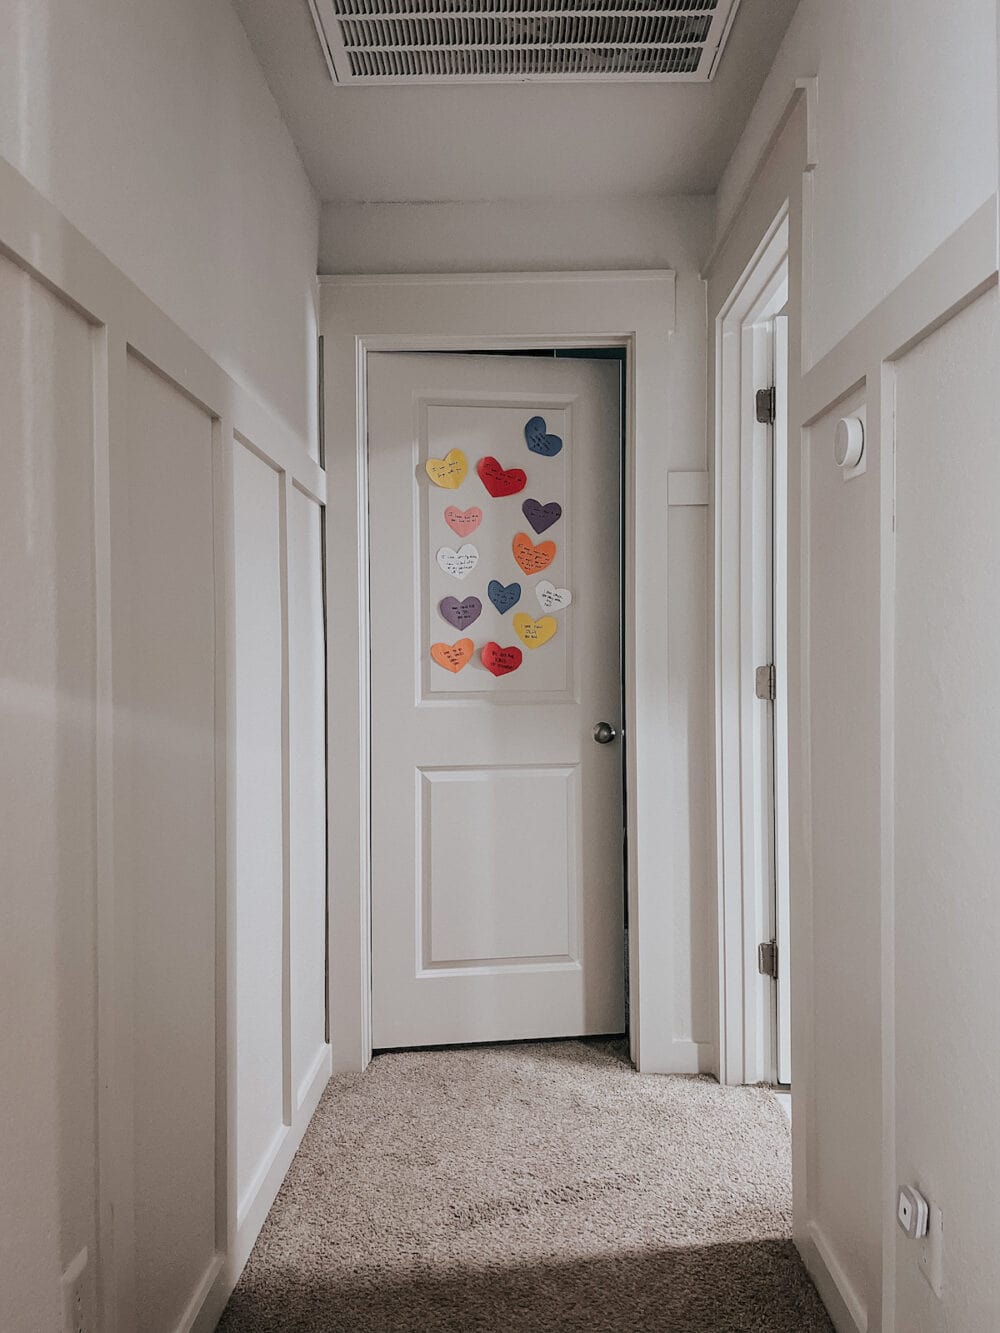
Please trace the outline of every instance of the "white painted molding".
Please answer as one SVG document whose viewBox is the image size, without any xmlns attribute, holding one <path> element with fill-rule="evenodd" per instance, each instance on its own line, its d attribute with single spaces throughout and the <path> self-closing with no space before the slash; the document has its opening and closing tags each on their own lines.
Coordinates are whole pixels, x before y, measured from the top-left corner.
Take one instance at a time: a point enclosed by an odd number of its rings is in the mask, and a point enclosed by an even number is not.
<svg viewBox="0 0 1000 1333">
<path fill-rule="evenodd" d="M 633 1057 L 644 1072 L 671 1072 L 681 1064 L 689 1069 L 692 1053 L 674 1044 L 671 892 L 662 868 L 671 864 L 671 828 L 662 814 L 671 786 L 663 675 L 667 644 L 667 534 L 662 515 L 667 504 L 672 418 L 665 365 L 675 318 L 675 275 L 669 270 L 583 273 L 333 276 L 320 278 L 330 493 L 327 558 L 330 623 L 339 626 L 338 652 L 329 654 L 330 726 L 339 743 L 332 749 L 329 799 L 330 861 L 331 1032 L 336 1070 L 362 1069 L 370 1058 L 370 937 L 367 605 L 366 360 L 369 351 L 495 350 L 619 345 L 629 350 L 626 524 L 633 537 L 627 544 L 625 625 L 629 750 L 629 896 Z"/>
<path fill-rule="evenodd" d="M 141 362 L 199 406 L 212 419 L 216 640 L 216 993 L 213 1019 L 218 1035 L 216 1077 L 216 1252 L 189 1300 L 178 1330 L 214 1328 L 330 1074 L 329 1047 L 318 1058 L 305 1100 L 293 1116 L 241 1230 L 237 1225 L 235 1190 L 235 984 L 232 933 L 235 909 L 232 819 L 233 742 L 229 701 L 232 687 L 232 513 L 226 457 L 232 440 L 239 437 L 285 479 L 325 505 L 326 478 L 304 439 L 273 414 L 208 355 L 4 159 L 0 158 L 0 252 L 84 318 L 94 329 L 94 483 L 96 684 L 95 688 L 97 1060 L 98 1122 L 96 1201 L 101 1329 L 126 1333 L 135 1326 L 135 1248 L 134 1241 L 132 980 L 130 899 L 116 879 L 116 732 L 112 670 L 112 458 L 128 448 L 126 373 L 129 359 Z"/>
<path fill-rule="evenodd" d="M 727 1085 L 772 1081 L 775 1065 L 769 992 L 760 982 L 756 964 L 756 947 L 770 928 L 770 904 L 762 901 L 770 889 L 760 882 L 759 772 L 754 756 L 759 720 L 751 685 L 756 664 L 754 618 L 747 613 L 759 604 L 758 574 L 759 548 L 755 548 L 755 441 L 758 431 L 752 395 L 770 355 L 769 338 L 760 321 L 772 317 L 787 301 L 790 234 L 789 211 L 786 206 L 773 221 L 714 319 L 715 431 L 712 443 L 714 484 L 715 794 L 718 890 L 719 1080 Z M 775 427 L 773 461 L 783 478 L 788 435 L 780 424 Z M 787 691 L 786 647 L 775 632 L 772 659 Z M 774 534 L 784 536 L 779 494 L 775 491 Z M 776 803 L 786 762 L 776 754 Z M 785 623 L 776 605 L 774 626 Z M 778 708 L 773 721 L 777 740 Z"/>
<path fill-rule="evenodd" d="M 998 194 L 994 194 L 836 345 L 802 376 L 802 425 L 807 426 L 824 416 L 834 405 L 863 383 L 875 364 L 899 359 L 996 282 L 998 271 Z"/>
<path fill-rule="evenodd" d="M 703 277 L 708 278 L 712 273 L 721 255 L 725 250 L 751 195 L 765 171 L 770 156 L 800 101 L 804 99 L 806 107 L 806 153 L 802 168 L 804 175 L 811 175 L 819 164 L 818 100 L 819 96 L 819 78 L 815 75 L 796 78 L 774 124 L 750 170 L 735 202 L 727 215 L 716 219 L 716 241 L 702 269 Z"/>
<path fill-rule="evenodd" d="M 810 1244 L 803 1256 L 808 1269 L 839 1333 L 867 1333 L 869 1324 L 867 1307 L 857 1294 L 823 1230 L 814 1219 L 807 1224 Z"/>
<path fill-rule="evenodd" d="M 177 1333 L 212 1333 L 248 1259 L 257 1237 L 328 1083 L 331 1072 L 330 1048 L 326 1047 L 314 1070 L 312 1081 L 290 1124 L 284 1127 L 280 1134 L 254 1198 L 248 1209 L 240 1234 L 223 1257 L 224 1261 L 192 1322 L 178 1326 Z"/>
<path fill-rule="evenodd" d="M 706 471 L 689 472 L 673 471 L 669 475 L 668 505 L 673 506 L 707 506 L 710 501 L 710 474 Z"/>
</svg>

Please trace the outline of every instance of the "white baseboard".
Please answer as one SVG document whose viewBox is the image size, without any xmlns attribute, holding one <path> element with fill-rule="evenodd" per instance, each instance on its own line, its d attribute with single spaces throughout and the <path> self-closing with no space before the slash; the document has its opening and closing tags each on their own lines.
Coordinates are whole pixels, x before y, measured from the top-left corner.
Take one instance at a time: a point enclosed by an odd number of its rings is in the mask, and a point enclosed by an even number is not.
<svg viewBox="0 0 1000 1333">
<path fill-rule="evenodd" d="M 645 1074 L 696 1074 L 715 1073 L 717 1068 L 716 1052 L 714 1043 L 680 1039 L 676 1039 L 665 1044 L 640 1042 L 640 1050 L 637 1065 L 638 1072 Z"/>
<path fill-rule="evenodd" d="M 292 1122 L 282 1137 L 253 1197 L 244 1210 L 240 1226 L 231 1240 L 229 1254 L 219 1257 L 214 1277 L 198 1308 L 193 1300 L 189 1308 L 190 1320 L 179 1325 L 175 1333 L 212 1333 L 245 1266 L 258 1236 L 332 1073 L 331 1050 L 327 1045 L 316 1064 L 313 1076 Z"/>
<path fill-rule="evenodd" d="M 203 1278 L 196 1289 L 176 1328 L 175 1333 L 191 1333 L 202 1316 L 207 1306 L 210 1296 L 217 1285 L 224 1266 L 224 1255 L 216 1254 L 209 1265 Z M 225 1301 L 215 1314 L 213 1323 L 206 1325 L 201 1323 L 202 1328 L 213 1328 L 221 1314 Z"/>
<path fill-rule="evenodd" d="M 808 1245 L 799 1247 L 804 1261 L 838 1333 L 868 1333 L 869 1325 L 867 1307 L 855 1290 L 824 1231 L 815 1220 L 810 1220 L 807 1227 Z"/>
</svg>

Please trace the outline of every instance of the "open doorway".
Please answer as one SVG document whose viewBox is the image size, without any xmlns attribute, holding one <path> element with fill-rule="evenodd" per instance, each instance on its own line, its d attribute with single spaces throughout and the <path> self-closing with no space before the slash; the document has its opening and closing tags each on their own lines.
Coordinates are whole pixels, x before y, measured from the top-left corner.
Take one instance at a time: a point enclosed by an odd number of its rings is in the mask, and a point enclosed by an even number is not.
<svg viewBox="0 0 1000 1333">
<path fill-rule="evenodd" d="M 715 478 L 717 782 L 720 950 L 720 1077 L 723 1082 L 791 1085 L 790 1038 L 787 725 L 787 376 L 788 224 L 785 210 L 771 228 L 716 319 L 717 396 Z"/>
<path fill-rule="evenodd" d="M 632 1058 L 640 1072 L 704 1073 L 714 1067 L 715 1045 L 707 1030 L 692 1032 L 677 969 L 676 923 L 691 901 L 693 886 L 683 868 L 664 883 L 664 866 L 672 865 L 688 816 L 682 804 L 665 812 L 662 794 L 677 786 L 671 725 L 688 705 L 690 676 L 664 677 L 670 617 L 681 623 L 682 592 L 667 585 L 669 530 L 663 516 L 672 466 L 681 466 L 685 436 L 674 427 L 680 406 L 670 387 L 675 365 L 675 277 L 669 270 L 603 273 L 420 275 L 322 278 L 327 456 L 333 502 L 327 514 L 327 564 L 330 625 L 337 625 L 337 651 L 329 655 L 332 745 L 330 762 L 330 1010 L 335 1069 L 363 1069 L 371 1057 L 372 753 L 369 745 L 370 689 L 369 539 L 372 519 L 368 440 L 370 356 L 383 353 L 470 353 L 617 347 L 625 350 L 626 448 L 624 595 L 623 609 L 628 857 L 629 1033 Z M 694 568 L 687 531 L 675 523 L 675 544 Z M 593 746 L 590 753 L 613 756 L 616 746 Z M 569 367 L 569 359 L 553 358 L 554 366 Z"/>
</svg>

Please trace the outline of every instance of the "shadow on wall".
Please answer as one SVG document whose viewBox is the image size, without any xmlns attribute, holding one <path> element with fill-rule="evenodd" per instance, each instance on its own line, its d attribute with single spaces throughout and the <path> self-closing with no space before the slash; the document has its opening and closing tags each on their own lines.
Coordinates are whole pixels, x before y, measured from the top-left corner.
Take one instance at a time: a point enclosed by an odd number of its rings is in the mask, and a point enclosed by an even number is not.
<svg viewBox="0 0 1000 1333">
<path fill-rule="evenodd" d="M 456 1268 L 379 1281 L 377 1274 L 351 1284 L 324 1277 L 322 1255 L 314 1255 L 312 1272 L 273 1271 L 239 1287 L 218 1327 L 220 1333 L 430 1333 L 667 1333 L 825 1333 L 833 1328 L 791 1241 L 766 1241 L 632 1252 L 562 1263 L 540 1263 L 513 1268 Z"/>
</svg>

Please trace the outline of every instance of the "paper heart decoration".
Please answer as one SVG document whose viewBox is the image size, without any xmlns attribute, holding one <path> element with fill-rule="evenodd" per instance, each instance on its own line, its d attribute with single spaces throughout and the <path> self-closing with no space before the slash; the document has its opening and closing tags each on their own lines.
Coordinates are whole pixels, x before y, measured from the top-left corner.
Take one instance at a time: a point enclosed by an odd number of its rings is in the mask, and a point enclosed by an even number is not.
<svg viewBox="0 0 1000 1333">
<path fill-rule="evenodd" d="M 481 651 L 481 659 L 484 666 L 495 676 L 499 677 L 515 670 L 520 666 L 523 658 L 521 650 L 515 646 L 504 648 L 492 641 L 484 645 Z"/>
<path fill-rule="evenodd" d="M 491 580 L 488 586 L 488 595 L 490 600 L 501 615 L 505 614 L 509 610 L 521 599 L 521 585 L 516 582 L 506 586 L 497 580 Z"/>
<path fill-rule="evenodd" d="M 465 544 L 456 551 L 449 547 L 441 547 L 436 554 L 436 559 L 441 569 L 447 574 L 457 579 L 463 579 L 476 568 L 479 558 L 479 553 L 476 547 L 470 544 Z"/>
<path fill-rule="evenodd" d="M 546 457 L 553 457 L 559 453 L 563 446 L 563 441 L 559 436 L 546 433 L 546 420 L 541 416 L 535 416 L 528 421 L 524 429 L 525 439 L 529 450 Z"/>
<path fill-rule="evenodd" d="M 471 596 L 461 601 L 452 596 L 447 596 L 439 604 L 439 611 L 443 618 L 455 628 L 461 630 L 475 622 L 479 617 L 482 611 L 482 604 L 479 598 Z"/>
<path fill-rule="evenodd" d="M 556 634 L 558 627 L 558 622 L 552 617 L 543 617 L 536 621 L 530 616 L 524 613 L 519 613 L 513 617 L 514 630 L 526 647 L 533 649 L 538 647 L 549 641 Z"/>
<path fill-rule="evenodd" d="M 451 645 L 444 643 L 436 643 L 432 645 L 430 650 L 433 660 L 443 668 L 453 673 L 457 673 L 464 668 L 472 658 L 474 650 L 474 642 L 468 638 L 463 638 Z"/>
<path fill-rule="evenodd" d="M 504 470 L 496 458 L 488 455 L 477 463 L 477 472 L 487 490 L 492 497 L 499 498 L 514 494 L 522 490 L 526 484 L 526 473 L 520 468 Z"/>
<path fill-rule="evenodd" d="M 444 517 L 447 524 L 458 536 L 463 537 L 471 535 L 479 526 L 482 521 L 483 515 L 481 509 L 474 507 L 463 511 L 452 505 L 447 507 L 444 512 Z"/>
<path fill-rule="evenodd" d="M 522 512 L 536 534 L 540 534 L 557 522 L 562 514 L 562 507 L 554 501 L 544 505 L 534 499 L 526 499 L 522 505 Z"/>
<path fill-rule="evenodd" d="M 558 588 L 548 580 L 540 580 L 535 589 L 539 604 L 544 611 L 560 610 L 570 605 L 572 600 L 571 590 L 564 588 Z"/>
<path fill-rule="evenodd" d="M 525 574 L 530 575 L 541 572 L 549 566 L 555 557 L 557 549 L 555 542 L 547 541 L 535 545 L 527 534 L 518 533 L 513 540 L 512 547 L 515 560 Z"/>
<path fill-rule="evenodd" d="M 460 449 L 452 449 L 443 460 L 430 458 L 424 463 L 427 474 L 432 482 L 441 487 L 454 490 L 459 488 L 467 475 L 468 467 L 467 459 Z"/>
</svg>

